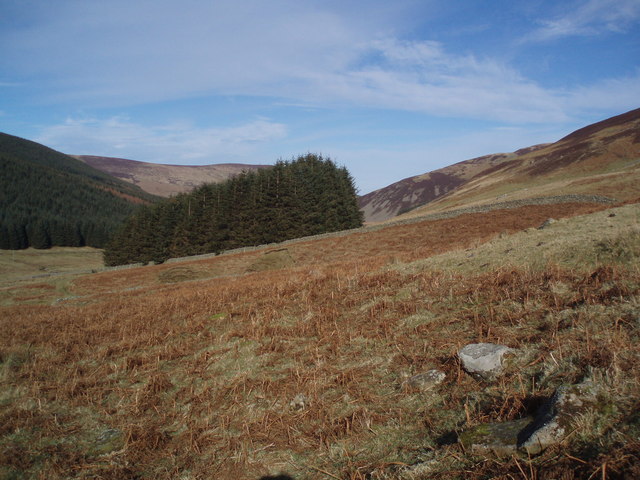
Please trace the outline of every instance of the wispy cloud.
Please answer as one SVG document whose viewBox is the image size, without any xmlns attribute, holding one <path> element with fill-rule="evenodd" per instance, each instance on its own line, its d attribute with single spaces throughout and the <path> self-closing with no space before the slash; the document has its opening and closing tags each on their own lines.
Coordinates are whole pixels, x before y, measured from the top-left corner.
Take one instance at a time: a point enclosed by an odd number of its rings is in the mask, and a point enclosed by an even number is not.
<svg viewBox="0 0 640 480">
<path fill-rule="evenodd" d="M 264 119 L 257 119 L 246 124 L 229 127 L 200 128 L 187 123 L 150 126 L 133 122 L 127 118 L 119 117 L 112 117 L 107 119 L 89 118 L 70 118 L 63 123 L 45 128 L 36 140 L 54 148 L 64 147 L 66 154 L 89 154 L 111 156 L 125 156 L 132 159 L 168 163 L 219 163 L 223 161 L 234 161 L 238 157 L 245 158 L 261 146 L 270 142 L 284 138 L 288 132 L 285 125 Z"/>
<path fill-rule="evenodd" d="M 331 108 L 369 107 L 470 119 L 493 120 L 512 124 L 564 122 L 571 116 L 570 106 L 585 105 L 590 97 L 600 106 L 609 101 L 615 106 L 629 101 L 630 93 L 621 90 L 607 91 L 605 86 L 619 83 L 635 92 L 636 79 L 612 79 L 590 86 L 588 79 L 574 91 L 568 91 L 575 83 L 555 82 L 568 90 L 546 88 L 539 77 L 526 76 L 504 59 L 476 53 L 471 45 L 465 48 L 430 39 L 428 29 L 410 36 L 412 25 L 428 23 L 434 1 L 398 2 L 359 0 L 352 2 L 301 2 L 293 0 L 219 0 L 212 2 L 185 0 L 179 4 L 168 0 L 81 2 L 61 0 L 42 4 L 20 22 L 3 24 L 0 34 L 0 46 L 12 45 L 0 54 L 0 73 L 9 72 L 1 78 L 23 85 L 31 103 L 62 105 L 70 111 L 98 111 L 102 108 L 126 110 L 130 106 L 200 97 L 255 96 L 279 105 Z M 544 7 L 555 9 L 529 37 L 529 42 L 626 29 L 640 18 L 640 0 L 574 0 L 571 4 L 543 3 Z M 136 138 L 148 138 L 161 145 L 161 127 L 143 127 L 121 119 L 122 128 L 102 122 L 83 127 L 82 133 L 103 132 L 101 139 L 116 131 L 130 144 L 132 131 Z M 179 127 L 171 126 L 165 142 L 182 135 Z M 49 127 L 61 135 L 70 125 Z M 408 20 L 408 13 L 420 18 L 420 22 Z"/>
<path fill-rule="evenodd" d="M 283 0 L 271 2 L 222 0 L 214 2 L 187 0 L 178 5 L 174 2 L 144 0 L 76 3 L 62 0 L 54 5 L 43 6 L 28 28 L 0 31 L 0 43 L 14 46 L 0 57 L 0 65 L 36 82 L 44 78 L 53 88 L 46 95 L 60 101 L 78 100 L 85 102 L 126 105 L 208 94 L 250 94 L 281 93 L 307 71 L 336 71 L 352 60 L 355 46 L 366 40 L 371 22 L 321 9 L 305 3 Z"/>
<path fill-rule="evenodd" d="M 428 40 L 409 42 L 398 39 L 385 2 L 365 2 L 358 7 L 333 5 L 329 7 L 287 0 L 270 2 L 255 1 L 237 2 L 229 0 L 207 3 L 185 0 L 186 4 L 176 9 L 171 2 L 113 2 L 81 4 L 60 1 L 34 20 L 33 27 L 0 34 L 0 42 L 16 46 L 0 62 L 27 78 L 45 79 L 48 87 L 39 89 L 51 102 L 72 102 L 86 106 L 123 106 L 206 95 L 254 95 L 305 104 L 377 107 L 424 112 L 429 114 L 518 121 L 561 120 L 564 116 L 553 96 L 508 66 L 494 59 L 450 53 L 444 44 Z"/>
<path fill-rule="evenodd" d="M 612 79 L 606 79 L 594 84 L 575 87 L 571 90 L 562 93 L 564 105 L 567 110 L 578 112 L 596 109 L 612 109 L 621 113 L 625 111 L 639 106 L 640 92 L 640 69 L 637 69 L 635 75 Z"/>
<path fill-rule="evenodd" d="M 623 32 L 631 25 L 638 22 L 640 18 L 640 0 L 592 0 L 582 1 L 561 3 L 564 11 L 559 15 L 540 21 L 541 26 L 523 38 L 523 42 L 534 42 L 549 41 L 571 36 L 590 36 L 610 32 Z"/>
<path fill-rule="evenodd" d="M 446 116 L 465 116 L 514 122 L 561 121 L 566 118 L 554 95 L 519 75 L 517 71 L 495 60 L 478 58 L 472 55 L 457 55 L 449 53 L 440 43 L 430 41 L 424 42 L 403 42 L 393 39 L 372 42 L 368 57 L 376 60 L 359 68 L 333 74 L 324 78 L 317 79 L 314 89 L 329 97 L 337 97 L 344 101 L 387 108 L 417 111 Z"/>
</svg>

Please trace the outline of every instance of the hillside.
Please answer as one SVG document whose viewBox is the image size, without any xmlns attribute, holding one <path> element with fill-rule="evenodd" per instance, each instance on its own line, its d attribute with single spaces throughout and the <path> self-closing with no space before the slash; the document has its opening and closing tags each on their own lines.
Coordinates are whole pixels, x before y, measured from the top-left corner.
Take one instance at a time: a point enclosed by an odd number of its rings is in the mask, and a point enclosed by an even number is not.
<svg viewBox="0 0 640 480">
<path fill-rule="evenodd" d="M 87 246 L 102 247 L 122 221 L 137 209 L 140 204 L 153 202 L 157 198 L 134 186 L 116 179 L 73 158 L 34 142 L 6 134 L 0 133 L 0 249 L 17 249 L 29 247 L 46 248 L 53 246 Z"/>
<path fill-rule="evenodd" d="M 403 217 L 419 216 L 424 214 L 472 205 L 493 203 L 508 200 L 521 200 L 541 197 L 572 194 L 590 196 L 597 195 L 622 200 L 640 198 L 640 108 L 583 128 L 554 143 L 534 146 L 511 153 L 489 155 L 461 162 L 448 167 L 400 181 L 361 197 L 360 204 L 365 213 L 365 221 L 383 221 L 407 212 Z"/>
<path fill-rule="evenodd" d="M 83 155 L 74 155 L 74 158 L 78 159 L 95 168 L 112 176 L 133 184 L 151 194 L 166 197 L 180 193 L 188 192 L 205 183 L 218 183 L 245 171 L 252 171 L 269 166 L 265 165 L 232 164 L 219 164 L 196 166 L 170 165 L 150 163 L 118 158 Z"/>
<path fill-rule="evenodd" d="M 637 360 L 640 242 L 637 203 L 618 207 L 564 203 L 494 211 L 371 228 L 199 259 L 193 258 L 155 266 L 37 278 L 0 289 L 0 378 L 3 392 L 0 407 L 0 475 L 6 478 L 232 478 L 250 480 L 286 473 L 295 479 L 448 480 L 463 478 L 637 478 L 640 428 Z M 586 410 L 577 411 L 561 442 L 539 454 L 498 456 L 469 449 L 460 440 L 475 429 L 501 422 L 524 421 L 561 387 L 574 384 L 589 385 L 598 394 Z M 475 341 L 505 344 L 516 351 L 502 377 L 490 382 L 465 373 L 458 358 L 459 349 Z M 415 380 L 435 368 L 444 374 L 442 383 L 422 389 Z M 542 229 L 537 228 L 552 214 L 558 221 Z"/>
<path fill-rule="evenodd" d="M 384 221 L 408 211 L 418 206 L 427 204 L 456 189 L 484 172 L 504 163 L 514 157 L 519 155 L 521 151 L 509 154 L 496 154 L 479 157 L 454 164 L 434 171 L 404 179 L 360 197 L 359 203 L 365 215 L 365 220 L 369 222 Z M 543 148 L 541 146 L 531 148 Z"/>
</svg>

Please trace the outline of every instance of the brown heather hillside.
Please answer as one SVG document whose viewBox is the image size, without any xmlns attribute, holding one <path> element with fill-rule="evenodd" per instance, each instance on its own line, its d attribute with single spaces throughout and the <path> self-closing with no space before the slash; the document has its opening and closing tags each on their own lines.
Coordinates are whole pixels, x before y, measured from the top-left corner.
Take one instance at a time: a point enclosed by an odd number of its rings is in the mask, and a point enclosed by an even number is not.
<svg viewBox="0 0 640 480">
<path fill-rule="evenodd" d="M 640 198 L 640 108 L 583 128 L 552 144 L 539 145 L 519 150 L 513 153 L 490 155 L 466 161 L 432 172 L 403 180 L 361 197 L 360 204 L 365 212 L 367 221 L 383 221 L 410 210 L 403 218 L 475 205 L 489 204 L 507 200 L 518 200 L 549 196 L 573 194 L 606 196 L 621 201 Z"/>
<path fill-rule="evenodd" d="M 285 472 L 295 479 L 330 479 L 638 478 L 640 382 L 638 363 L 640 292 L 640 205 L 632 204 L 612 208 L 596 204 L 535 205 L 397 225 L 218 256 L 146 267 L 36 279 L 0 289 L 0 478 L 100 479 L 256 479 Z M 590 380 L 599 387 L 598 404 L 576 419 L 563 442 L 537 456 L 483 457 L 464 450 L 457 440 L 458 433 L 485 422 L 517 419 L 531 412 L 560 385 Z M 521 351 L 520 364 L 495 382 L 480 381 L 463 372 L 455 352 L 471 342 L 500 342 Z M 403 382 L 407 377 L 436 367 L 447 374 L 444 382 L 428 392 L 413 391 Z M 550 216 L 559 220 L 543 230 L 535 229 Z"/>
<path fill-rule="evenodd" d="M 421 205 L 427 204 L 456 189 L 485 171 L 494 168 L 519 155 L 521 151 L 509 154 L 497 154 L 484 156 L 465 161 L 431 172 L 405 179 L 378 190 L 369 193 L 360 197 L 359 203 L 365 214 L 366 222 L 374 222 L 387 220 Z M 542 148 L 541 145 L 530 149 Z"/>
<path fill-rule="evenodd" d="M 223 164 L 192 166 L 158 164 L 118 158 L 82 155 L 72 156 L 103 172 L 136 185 L 145 191 L 152 194 L 167 197 L 179 193 L 187 192 L 204 183 L 218 183 L 242 172 L 269 167 L 265 165 Z"/>
</svg>

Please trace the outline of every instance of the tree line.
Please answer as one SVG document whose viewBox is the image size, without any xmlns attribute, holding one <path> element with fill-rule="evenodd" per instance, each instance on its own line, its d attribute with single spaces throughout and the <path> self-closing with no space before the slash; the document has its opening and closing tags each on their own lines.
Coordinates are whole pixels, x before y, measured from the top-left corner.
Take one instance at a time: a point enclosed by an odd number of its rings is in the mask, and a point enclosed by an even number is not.
<svg viewBox="0 0 640 480">
<path fill-rule="evenodd" d="M 250 172 L 245 172 L 222 183 L 206 184 L 187 194 L 182 194 L 152 205 L 144 206 L 128 219 L 107 245 L 104 254 L 105 265 L 117 265 L 140 262 L 162 262 L 170 258 L 222 251 L 235 248 L 283 241 L 289 239 L 362 226 L 363 217 L 357 203 L 356 189 L 352 178 L 345 167 L 339 167 L 330 159 L 314 154 L 308 154 L 289 161 L 279 161 L 271 168 Z"/>
<path fill-rule="evenodd" d="M 138 206 L 119 196 L 116 190 L 81 176 L 62 171 L 54 167 L 30 162 L 0 153 L 0 249 L 48 248 L 52 246 L 88 246 L 103 248 L 113 233 L 127 217 L 133 213 Z"/>
<path fill-rule="evenodd" d="M 103 248 L 114 232 L 142 203 L 151 203 L 159 199 L 143 191 L 139 188 L 98 170 L 74 158 L 35 142 L 0 132 L 0 249 L 48 248 L 52 246 L 89 246 Z"/>
</svg>

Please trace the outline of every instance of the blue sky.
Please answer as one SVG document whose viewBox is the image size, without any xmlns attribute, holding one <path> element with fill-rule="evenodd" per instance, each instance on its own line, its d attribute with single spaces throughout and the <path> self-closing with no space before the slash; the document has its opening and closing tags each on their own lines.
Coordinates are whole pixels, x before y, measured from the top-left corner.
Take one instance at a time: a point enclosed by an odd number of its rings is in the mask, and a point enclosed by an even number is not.
<svg viewBox="0 0 640 480">
<path fill-rule="evenodd" d="M 31 139 L 66 153 L 112 156 L 152 162 L 180 164 L 242 163 L 267 164 L 308 152 L 323 153 L 350 170 L 362 194 L 406 177 L 430 171 L 471 157 L 506 151 L 555 140 L 587 124 L 640 107 L 640 0 L 487 1 L 477 0 L 209 0 L 0 0 L 0 131 Z"/>
</svg>

